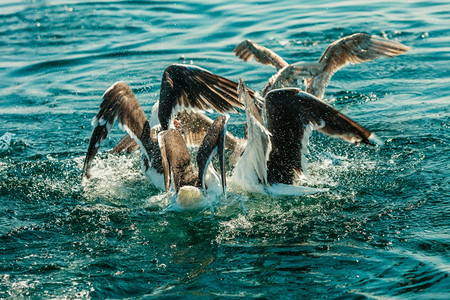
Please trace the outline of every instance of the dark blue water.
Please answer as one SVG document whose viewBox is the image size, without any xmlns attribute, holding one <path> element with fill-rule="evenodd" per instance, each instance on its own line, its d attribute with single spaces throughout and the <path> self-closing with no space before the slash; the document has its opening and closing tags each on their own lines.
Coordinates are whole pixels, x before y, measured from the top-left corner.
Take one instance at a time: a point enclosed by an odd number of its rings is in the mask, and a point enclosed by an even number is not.
<svg viewBox="0 0 450 300">
<path fill-rule="evenodd" d="M 13 134 L 9 149 L 0 151 L 0 298 L 148 298 L 247 297 L 281 299 L 304 298 L 388 298 L 445 299 L 450 297 L 450 193 L 449 189 L 450 65 L 450 4 L 446 1 L 372 1 L 369 5 L 358 1 L 241 1 L 237 2 L 211 1 L 207 3 L 159 1 L 15 1 L 0 3 L 0 135 Z M 370 129 L 386 142 L 379 150 L 353 146 L 316 133 L 311 137 L 307 185 L 328 188 L 327 192 L 309 196 L 273 198 L 229 192 L 228 200 L 214 208 L 214 212 L 184 213 L 166 212 L 163 197 L 139 171 L 139 154 L 113 155 L 107 154 L 123 134 L 116 126 L 94 162 L 92 181 L 81 184 L 81 168 L 91 132 L 90 121 L 97 111 L 104 91 L 118 79 L 129 83 L 147 113 L 158 97 L 160 78 L 165 67 L 173 63 L 193 63 L 237 81 L 240 76 L 255 90 L 262 88 L 273 71 L 270 67 L 238 60 L 232 53 L 234 46 L 247 37 L 276 51 L 289 62 L 316 60 L 331 41 L 356 32 L 375 33 L 411 46 L 411 51 L 398 57 L 345 67 L 333 77 L 324 97 L 334 106 Z M 233 115 L 228 129 L 242 136 L 244 116 Z"/>
</svg>

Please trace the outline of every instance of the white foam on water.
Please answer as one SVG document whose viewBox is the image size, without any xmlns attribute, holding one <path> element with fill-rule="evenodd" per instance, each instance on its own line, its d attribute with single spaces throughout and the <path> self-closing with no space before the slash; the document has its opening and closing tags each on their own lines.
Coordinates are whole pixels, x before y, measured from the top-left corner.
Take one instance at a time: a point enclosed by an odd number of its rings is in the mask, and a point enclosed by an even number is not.
<svg viewBox="0 0 450 300">
<path fill-rule="evenodd" d="M 96 156 L 93 161 L 91 171 L 91 175 L 90 179 L 82 178 L 81 187 L 85 198 L 94 201 L 101 199 L 107 200 L 117 204 L 138 201 L 144 201 L 155 188 L 152 184 L 142 173 L 140 166 L 140 157 L 138 152 L 126 155 L 119 155 L 109 154 Z M 76 159 L 81 171 L 84 158 L 85 157 L 81 157 Z"/>
<path fill-rule="evenodd" d="M 14 136 L 15 135 L 8 132 L 7 132 L 1 136 L 0 139 L 0 151 L 5 151 L 9 149 L 12 140 L 12 136 Z"/>
</svg>

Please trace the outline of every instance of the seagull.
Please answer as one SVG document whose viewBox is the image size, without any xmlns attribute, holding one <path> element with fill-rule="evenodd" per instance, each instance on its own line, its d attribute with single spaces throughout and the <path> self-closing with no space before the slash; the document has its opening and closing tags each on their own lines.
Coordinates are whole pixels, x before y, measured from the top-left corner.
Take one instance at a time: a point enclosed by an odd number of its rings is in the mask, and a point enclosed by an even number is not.
<svg viewBox="0 0 450 300">
<path fill-rule="evenodd" d="M 158 134 L 173 127 L 173 122 L 176 112 L 184 109 L 199 114 L 205 111 L 215 111 L 219 113 L 235 112 L 245 107 L 238 101 L 237 88 L 237 83 L 217 75 L 197 66 L 191 65 L 173 64 L 166 68 L 163 74 L 159 100 L 153 105 L 150 119 L 148 119 L 130 87 L 126 82 L 117 82 L 105 91 L 99 111 L 92 121 L 93 129 L 83 168 L 83 177 L 89 178 L 92 161 L 99 149 L 100 145 L 106 138 L 117 119 L 120 128 L 127 132 L 127 136 L 122 139 L 113 151 L 125 150 L 131 151 L 139 147 L 141 151 L 141 168 L 155 186 L 163 190 L 165 189 L 164 179 L 163 175 L 164 171 L 160 148 L 158 142 Z"/>
<path fill-rule="evenodd" d="M 237 45 L 233 51 L 237 56 L 245 61 L 248 61 L 253 58 L 260 63 L 273 66 L 277 69 L 277 73 L 272 76 L 265 88 L 260 92 L 264 98 L 271 90 L 288 86 L 295 84 L 298 79 L 305 78 L 306 91 L 322 100 L 325 89 L 334 73 L 349 63 L 356 64 L 373 60 L 383 56 L 390 57 L 399 55 L 409 50 L 410 48 L 398 42 L 386 39 L 375 35 L 371 35 L 364 33 L 356 33 L 337 40 L 330 44 L 323 53 L 318 62 L 298 62 L 291 65 L 273 51 L 250 40 L 245 40 Z"/>
<path fill-rule="evenodd" d="M 297 88 L 286 88 L 271 90 L 265 97 L 265 111 L 267 126 L 265 125 L 258 108 L 249 94 L 244 82 L 240 80 L 238 90 L 240 100 L 245 103 L 246 125 L 248 130 L 246 147 L 234 169 L 231 180 L 238 189 L 248 192 L 277 195 L 301 195 L 307 193 L 314 193 L 321 190 L 312 188 L 293 185 L 298 177 L 306 174 L 307 163 L 304 155 L 308 153 L 308 141 L 312 130 L 318 130 L 329 135 L 340 138 L 355 144 L 361 143 L 373 146 L 379 142 L 374 134 L 318 98 Z"/>
<path fill-rule="evenodd" d="M 184 209 L 195 209 L 203 207 L 209 201 L 203 201 L 222 194 L 226 196 L 225 149 L 226 125 L 230 115 L 224 115 L 217 118 L 209 127 L 200 145 L 196 158 L 198 168 L 198 172 L 195 171 L 191 159 L 190 153 L 183 137 L 180 131 L 174 128 L 162 131 L 158 135 L 158 142 L 161 154 L 164 177 L 164 185 L 167 198 L 172 198 L 172 202 L 176 203 L 180 207 Z M 212 157 L 217 154 L 220 170 L 220 181 L 211 161 Z M 172 190 L 174 196 L 168 196 Z"/>
</svg>

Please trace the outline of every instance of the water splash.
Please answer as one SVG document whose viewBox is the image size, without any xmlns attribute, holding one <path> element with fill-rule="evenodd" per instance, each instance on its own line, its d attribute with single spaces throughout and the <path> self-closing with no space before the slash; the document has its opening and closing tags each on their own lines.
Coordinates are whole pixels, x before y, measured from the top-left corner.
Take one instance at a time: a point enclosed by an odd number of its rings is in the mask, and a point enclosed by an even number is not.
<svg viewBox="0 0 450 300">
<path fill-rule="evenodd" d="M 139 164 L 140 162 L 139 153 L 133 153 L 129 155 L 124 155 L 102 154 L 96 157 L 93 162 L 90 179 L 82 178 L 81 182 L 81 186 L 83 197 L 89 202 L 105 201 L 109 203 L 121 206 L 125 205 L 134 207 L 143 205 L 148 197 L 159 193 L 159 190 L 143 175 Z M 84 157 L 79 157 L 75 159 L 81 173 Z"/>
</svg>

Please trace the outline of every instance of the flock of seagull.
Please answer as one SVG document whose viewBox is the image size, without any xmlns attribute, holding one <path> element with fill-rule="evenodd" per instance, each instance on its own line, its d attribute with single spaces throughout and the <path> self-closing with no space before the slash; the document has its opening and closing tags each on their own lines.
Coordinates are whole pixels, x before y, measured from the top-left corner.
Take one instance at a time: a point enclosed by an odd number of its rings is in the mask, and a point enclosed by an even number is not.
<svg viewBox="0 0 450 300">
<path fill-rule="evenodd" d="M 105 91 L 99 111 L 92 121 L 93 130 L 83 168 L 83 177 L 90 178 L 92 161 L 116 121 L 127 134 L 114 148 L 112 152 L 131 152 L 140 148 L 141 154 L 141 168 L 155 186 L 164 191 L 171 202 L 185 209 L 204 207 L 206 199 L 216 198 L 226 194 L 227 183 L 225 149 L 229 150 L 228 162 L 232 167 L 231 180 L 236 188 L 244 192 L 252 192 L 273 195 L 297 195 L 317 192 L 317 189 L 296 185 L 295 180 L 306 173 L 306 154 L 310 133 L 314 130 L 357 144 L 361 143 L 374 146 L 379 142 L 374 134 L 322 100 L 325 89 L 334 73 L 347 64 L 370 61 L 383 56 L 392 57 L 408 51 L 409 47 L 397 42 L 372 35 L 358 33 L 340 39 L 330 44 L 317 62 L 299 62 L 290 64 L 274 52 L 250 40 L 246 40 L 237 45 L 234 50 L 236 56 L 245 61 L 253 59 L 260 63 L 272 66 L 277 70 L 260 93 L 247 88 L 242 78 L 237 83 L 194 65 L 173 64 L 165 69 L 162 78 L 159 100 L 153 105 L 150 119 L 146 115 L 128 84 L 124 82 L 117 82 Z M 245 110 L 245 138 L 236 137 L 227 131 L 227 123 L 231 114 Z M 198 147 L 195 166 L 188 147 Z M 216 111 L 220 116 L 213 121 L 205 112 Z M 217 155 L 219 172 L 213 167 L 212 158 Z M 304 91 L 297 86 L 302 79 L 304 83 Z"/>
</svg>

